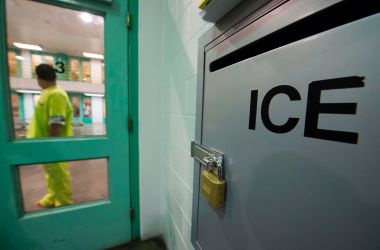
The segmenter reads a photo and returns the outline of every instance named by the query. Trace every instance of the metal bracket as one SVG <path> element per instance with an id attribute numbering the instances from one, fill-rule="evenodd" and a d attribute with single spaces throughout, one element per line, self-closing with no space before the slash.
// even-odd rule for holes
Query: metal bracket
<path id="1" fill-rule="evenodd" d="M 127 121 L 128 127 L 128 131 L 131 132 L 133 131 L 133 119 L 130 117 L 128 117 Z"/>
<path id="2" fill-rule="evenodd" d="M 193 141 L 191 143 L 191 156 L 204 166 L 209 170 L 214 170 L 220 180 L 224 178 L 224 171 L 223 162 L 224 154 L 214 149 L 208 148 L 204 146 Z"/>

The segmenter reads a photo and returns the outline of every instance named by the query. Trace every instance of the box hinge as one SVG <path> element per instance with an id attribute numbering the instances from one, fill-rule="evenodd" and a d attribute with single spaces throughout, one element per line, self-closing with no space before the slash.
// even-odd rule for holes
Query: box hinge
<path id="1" fill-rule="evenodd" d="M 128 117 L 128 131 L 131 132 L 132 132 L 133 128 L 133 119 L 130 117 Z"/>
<path id="2" fill-rule="evenodd" d="M 133 220 L 134 218 L 134 209 L 132 208 L 130 208 L 129 211 L 130 220 Z"/>

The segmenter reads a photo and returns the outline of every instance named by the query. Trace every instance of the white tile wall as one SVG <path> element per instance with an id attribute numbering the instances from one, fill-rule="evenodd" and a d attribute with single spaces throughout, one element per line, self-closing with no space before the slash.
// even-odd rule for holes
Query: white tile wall
<path id="1" fill-rule="evenodd" d="M 165 0 L 163 8 L 163 43 L 162 108 L 161 112 L 162 118 L 162 173 L 164 212 L 165 216 L 164 231 L 164 237 L 169 249 L 179 250 L 194 249 L 191 243 L 191 226 L 193 179 L 193 160 L 190 156 L 190 142 L 194 140 L 195 130 L 196 80 L 198 38 L 212 25 L 204 22 L 198 14 L 198 0 Z"/>
<path id="2" fill-rule="evenodd" d="M 168 248 L 172 250 L 189 250 L 194 249 L 191 243 L 191 226 L 193 179 L 193 160 L 190 156 L 190 142 L 194 140 L 195 130 L 195 121 L 197 62 L 198 39 L 211 25 L 201 19 L 197 5 L 199 0 L 140 0 L 139 5 L 139 103 L 140 169 L 140 191 L 141 231 L 143 239 L 149 236 L 154 232 L 158 232 L 156 225 L 150 225 L 149 221 L 159 217 L 152 217 L 159 214 L 162 221 L 159 233 L 163 235 Z M 157 207 L 147 201 L 153 194 L 160 194 L 161 212 L 157 212 Z M 149 179 L 156 178 L 157 169 L 160 173 L 160 181 L 155 180 L 154 185 L 149 183 Z M 156 164 L 152 163 L 157 159 L 151 155 L 158 156 Z"/>
<path id="3" fill-rule="evenodd" d="M 161 137 L 161 76 L 162 34 L 161 30 L 162 26 L 162 2 L 155 0 L 141 0 L 139 3 L 139 105 L 139 178 L 140 200 L 140 223 L 141 237 L 144 239 L 163 234 L 163 227 L 164 219 L 162 198 L 161 165 L 161 145 L 160 141 Z"/>

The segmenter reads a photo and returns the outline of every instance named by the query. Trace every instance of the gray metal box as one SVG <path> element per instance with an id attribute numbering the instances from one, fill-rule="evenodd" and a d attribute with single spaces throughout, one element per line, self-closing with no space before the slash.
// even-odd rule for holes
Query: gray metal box
<path id="1" fill-rule="evenodd" d="M 192 240 L 196 249 L 215 250 L 233 249 L 280 250 L 363 250 L 380 250 L 380 72 L 380 22 L 379 5 L 376 1 L 292 0 L 255 3 L 244 2 L 201 38 L 199 45 L 199 66 L 198 73 L 196 142 L 224 153 L 225 178 L 227 183 L 226 204 L 223 209 L 212 209 L 199 192 L 201 166 L 195 161 L 192 230 Z"/>

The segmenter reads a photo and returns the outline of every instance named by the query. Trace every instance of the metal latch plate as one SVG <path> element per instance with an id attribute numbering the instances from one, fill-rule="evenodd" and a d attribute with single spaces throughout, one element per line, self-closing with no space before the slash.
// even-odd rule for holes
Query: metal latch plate
<path id="1" fill-rule="evenodd" d="M 216 157 L 221 159 L 222 161 L 223 159 L 224 154 L 214 149 L 209 148 L 197 143 L 193 141 L 192 143 L 191 141 L 191 156 L 203 165 L 207 167 L 208 163 L 205 159 L 212 157 Z"/>

